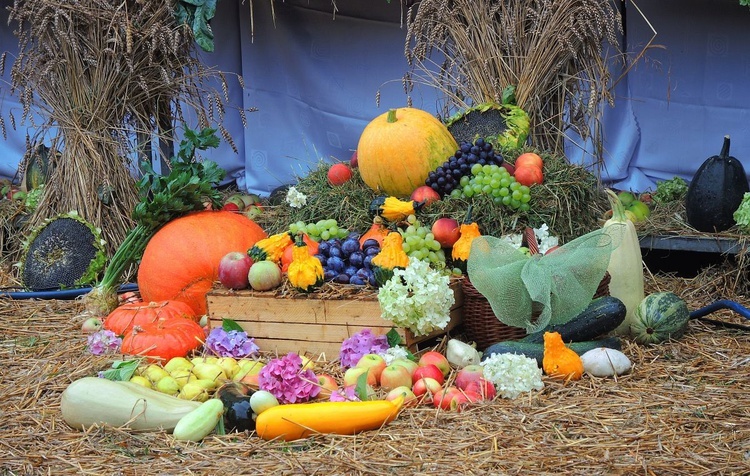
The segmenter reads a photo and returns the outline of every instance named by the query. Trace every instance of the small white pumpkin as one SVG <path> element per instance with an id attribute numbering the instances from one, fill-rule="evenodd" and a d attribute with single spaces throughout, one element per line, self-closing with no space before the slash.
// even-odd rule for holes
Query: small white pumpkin
<path id="1" fill-rule="evenodd" d="M 621 375 L 629 371 L 632 366 L 630 359 L 624 354 L 618 350 L 605 347 L 599 347 L 586 352 L 580 357 L 583 363 L 584 371 L 592 376 L 601 377 L 608 377 L 616 375 Z"/>
<path id="2" fill-rule="evenodd" d="M 461 368 L 474 364 L 479 364 L 481 359 L 481 354 L 474 346 L 455 339 L 450 339 L 447 344 L 446 355 L 447 360 L 456 367 Z"/>

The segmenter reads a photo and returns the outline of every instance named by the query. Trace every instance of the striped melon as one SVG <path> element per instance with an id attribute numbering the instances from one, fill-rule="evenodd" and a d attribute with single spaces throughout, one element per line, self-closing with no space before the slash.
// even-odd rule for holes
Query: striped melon
<path id="1" fill-rule="evenodd" d="M 635 311 L 633 320 L 631 324 L 631 333 L 637 342 L 641 344 L 656 344 L 667 340 L 681 337 L 685 333 L 690 316 L 686 302 L 674 293 L 670 292 L 658 292 L 646 296 Z"/>

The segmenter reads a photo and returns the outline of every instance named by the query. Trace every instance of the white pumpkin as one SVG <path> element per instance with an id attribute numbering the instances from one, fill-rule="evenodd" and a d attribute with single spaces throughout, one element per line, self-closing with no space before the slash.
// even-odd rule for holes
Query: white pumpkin
<path id="1" fill-rule="evenodd" d="M 586 352 L 580 357 L 583 363 L 584 371 L 592 376 L 601 377 L 608 377 L 616 375 L 621 375 L 631 370 L 632 364 L 629 358 L 619 350 L 603 347 L 599 347 Z"/>

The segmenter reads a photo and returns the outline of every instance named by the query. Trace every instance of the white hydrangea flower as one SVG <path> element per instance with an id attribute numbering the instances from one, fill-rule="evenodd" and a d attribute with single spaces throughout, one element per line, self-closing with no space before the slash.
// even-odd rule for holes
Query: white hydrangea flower
<path id="1" fill-rule="evenodd" d="M 299 191 L 294 187 L 290 187 L 287 192 L 286 201 L 291 207 L 296 208 L 301 208 L 306 205 L 307 201 L 307 196 Z"/>
<path id="2" fill-rule="evenodd" d="M 449 276 L 431 268 L 428 262 L 414 258 L 410 258 L 408 266 L 404 269 L 394 269 L 394 276 L 379 289 L 378 296 L 383 318 L 392 321 L 396 326 L 407 328 L 417 336 L 428 334 L 436 330 L 443 330 L 450 321 L 450 309 L 455 302 L 455 297 L 449 285 Z"/>
<path id="3" fill-rule="evenodd" d="M 387 365 L 391 365 L 392 362 L 397 359 L 409 359 L 409 352 L 405 347 L 401 346 L 393 346 L 395 347 L 390 347 L 385 351 L 378 354 L 383 357 Z"/>
<path id="4" fill-rule="evenodd" d="M 538 365 L 536 360 L 522 355 L 505 353 L 501 354 L 492 354 L 479 364 L 483 367 L 483 377 L 495 385 L 498 394 L 504 398 L 514 399 L 520 395 L 535 390 L 541 390 L 544 386 L 542 379 L 542 370 Z"/>

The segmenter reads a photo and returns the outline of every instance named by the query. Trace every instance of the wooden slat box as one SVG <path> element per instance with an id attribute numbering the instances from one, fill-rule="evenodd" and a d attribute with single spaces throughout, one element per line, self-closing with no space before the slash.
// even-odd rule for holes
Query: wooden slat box
<path id="1" fill-rule="evenodd" d="M 375 334 L 386 334 L 393 326 L 391 322 L 382 318 L 379 304 L 374 293 L 369 293 L 366 298 L 328 299 L 320 299 L 313 296 L 280 297 L 271 292 L 258 292 L 250 290 L 235 291 L 216 287 L 207 293 L 208 314 L 212 327 L 220 326 L 223 318 L 232 319 L 240 325 L 264 352 L 275 352 L 281 355 L 291 352 L 314 354 L 325 354 L 325 358 L 332 360 L 338 358 L 341 343 L 356 332 L 369 327 Z M 455 303 L 451 310 L 451 319 L 446 329 L 423 336 L 414 336 L 409 330 L 396 328 L 412 352 L 418 351 L 418 343 L 443 335 L 461 323 L 463 298 L 460 281 L 454 281 L 451 285 L 455 295 Z"/>

